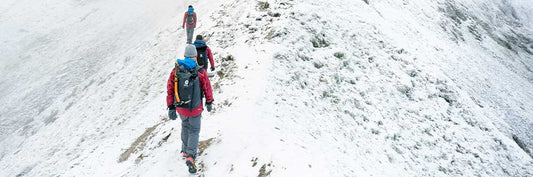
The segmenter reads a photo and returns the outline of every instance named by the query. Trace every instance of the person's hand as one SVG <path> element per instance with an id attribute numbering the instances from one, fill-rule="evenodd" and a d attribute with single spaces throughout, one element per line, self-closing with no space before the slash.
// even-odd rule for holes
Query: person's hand
<path id="1" fill-rule="evenodd" d="M 184 29 L 184 26 L 182 26 L 182 29 Z"/>
<path id="2" fill-rule="evenodd" d="M 211 112 L 212 108 L 212 102 L 207 102 L 206 105 L 207 111 L 210 112 Z"/>
<path id="3" fill-rule="evenodd" d="M 172 120 L 176 120 L 177 118 L 176 109 L 174 105 L 170 105 L 169 107 L 168 105 L 168 117 Z"/>
<path id="4" fill-rule="evenodd" d="M 210 68 L 212 72 L 213 71 L 215 70 L 215 67 L 212 67 Z"/>

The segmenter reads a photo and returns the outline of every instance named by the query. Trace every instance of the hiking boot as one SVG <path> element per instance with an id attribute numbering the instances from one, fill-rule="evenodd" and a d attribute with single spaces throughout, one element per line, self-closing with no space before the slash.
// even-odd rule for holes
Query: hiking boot
<path id="1" fill-rule="evenodd" d="M 189 173 L 196 173 L 198 169 L 196 165 L 195 166 L 194 158 L 190 157 L 187 157 L 186 160 L 186 165 L 187 163 Z"/>
<path id="2" fill-rule="evenodd" d="M 182 154 L 182 159 L 184 159 L 189 155 L 187 153 L 182 150 L 182 151 L 179 152 Z"/>

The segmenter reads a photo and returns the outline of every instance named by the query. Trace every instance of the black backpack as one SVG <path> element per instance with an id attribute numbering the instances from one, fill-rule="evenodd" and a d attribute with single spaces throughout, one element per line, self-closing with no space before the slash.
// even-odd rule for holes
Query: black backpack
<path id="1" fill-rule="evenodd" d="M 174 80 L 175 87 L 174 106 L 181 108 L 187 108 L 191 110 L 199 106 L 202 100 L 201 92 L 198 74 L 198 67 L 187 70 L 184 66 L 179 66 L 176 62 Z"/>
<path id="2" fill-rule="evenodd" d="M 187 24 L 191 24 L 190 25 L 194 24 L 195 20 L 194 22 L 194 12 L 187 12 L 187 16 L 186 20 Z"/>
<path id="3" fill-rule="evenodd" d="M 201 45 L 203 46 L 196 46 L 197 54 L 197 58 L 198 66 L 201 68 L 207 68 L 208 62 L 207 50 L 207 46 L 205 45 Z"/>

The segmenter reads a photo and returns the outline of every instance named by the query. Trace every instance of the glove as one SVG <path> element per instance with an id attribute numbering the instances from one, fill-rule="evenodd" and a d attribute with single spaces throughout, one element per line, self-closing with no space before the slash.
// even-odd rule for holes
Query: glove
<path id="1" fill-rule="evenodd" d="M 212 108 L 212 102 L 207 102 L 206 105 L 207 111 L 210 112 L 211 112 Z"/>
<path id="2" fill-rule="evenodd" d="M 176 109 L 174 105 L 170 105 L 169 107 L 168 105 L 168 117 L 172 120 L 176 120 L 177 118 Z"/>
<path id="3" fill-rule="evenodd" d="M 215 70 L 215 67 L 212 67 L 210 68 L 212 72 L 213 71 Z"/>
<path id="4" fill-rule="evenodd" d="M 184 29 L 184 26 L 182 26 L 182 29 Z"/>

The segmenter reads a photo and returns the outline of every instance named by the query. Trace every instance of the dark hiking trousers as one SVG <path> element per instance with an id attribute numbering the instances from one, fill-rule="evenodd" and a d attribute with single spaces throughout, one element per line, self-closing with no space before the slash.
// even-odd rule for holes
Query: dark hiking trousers
<path id="1" fill-rule="evenodd" d="M 186 153 L 187 153 L 187 155 L 195 158 L 197 153 L 198 146 L 199 140 L 199 135 L 201 124 L 201 114 L 195 117 L 189 117 L 181 116 L 180 114 L 180 118 L 182 121 L 181 140 L 182 138 L 182 151 Z"/>
<path id="2" fill-rule="evenodd" d="M 186 27 L 187 37 L 187 42 L 188 44 L 192 44 L 192 42 L 194 30 L 195 27 Z"/>

